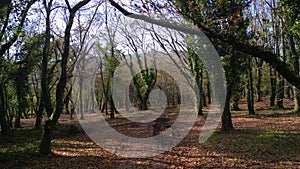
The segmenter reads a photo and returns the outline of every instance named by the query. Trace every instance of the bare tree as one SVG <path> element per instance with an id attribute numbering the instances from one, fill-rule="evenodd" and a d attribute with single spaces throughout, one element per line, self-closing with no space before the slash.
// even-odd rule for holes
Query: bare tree
<path id="1" fill-rule="evenodd" d="M 67 82 L 68 76 L 67 71 L 68 59 L 69 61 L 70 44 L 71 30 L 73 25 L 76 14 L 80 9 L 81 8 L 88 4 L 91 0 L 83 0 L 79 2 L 73 7 L 72 8 L 68 0 L 65 0 L 65 1 L 69 15 L 68 16 L 68 21 L 65 28 L 64 35 L 64 41 L 61 64 L 60 63 L 61 68 L 60 77 L 58 83 L 56 87 L 56 101 L 55 110 L 52 114 L 50 118 L 46 121 L 42 138 L 40 145 L 40 153 L 43 154 L 49 154 L 51 151 L 51 143 L 53 131 L 63 110 L 64 103 L 63 102 L 65 95 L 65 89 Z"/>

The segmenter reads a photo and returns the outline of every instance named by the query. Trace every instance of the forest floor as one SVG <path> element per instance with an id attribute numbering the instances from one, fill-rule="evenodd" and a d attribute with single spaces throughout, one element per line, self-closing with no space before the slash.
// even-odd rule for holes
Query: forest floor
<path id="1" fill-rule="evenodd" d="M 278 110 L 270 108 L 266 98 L 265 102 L 255 103 L 256 115 L 247 115 L 245 100 L 240 103 L 241 110 L 232 113 L 235 130 L 231 132 L 224 133 L 217 130 L 206 142 L 200 144 L 197 139 L 204 123 L 204 117 L 198 117 L 194 126 L 187 136 L 176 146 L 169 151 L 151 158 L 123 158 L 112 154 L 104 150 L 95 144 L 80 128 L 77 120 L 69 120 L 69 115 L 62 115 L 60 119 L 59 128 L 56 132 L 53 142 L 52 154 L 46 157 L 38 155 L 37 151 L 40 138 L 42 131 L 33 129 L 34 123 L 34 119 L 23 119 L 22 124 L 24 128 L 14 131 L 15 137 L 9 142 L 5 141 L 0 138 L 0 168 L 38 168 L 42 169 L 47 168 L 88 168 L 121 169 L 126 168 L 130 169 L 159 168 L 244 168 L 300 168 L 300 114 L 293 113 L 291 109 L 292 105 L 292 100 L 285 100 L 287 109 L 283 110 Z M 144 130 L 135 130 L 139 127 L 129 123 L 118 117 L 116 120 L 109 120 L 112 126 L 120 132 L 139 137 L 146 137 L 151 136 L 151 132 Z M 72 128 L 74 125 L 79 127 Z"/>

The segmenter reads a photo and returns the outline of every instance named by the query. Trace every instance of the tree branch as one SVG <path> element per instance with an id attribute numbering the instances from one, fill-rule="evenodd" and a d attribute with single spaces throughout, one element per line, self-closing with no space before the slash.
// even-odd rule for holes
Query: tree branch
<path id="1" fill-rule="evenodd" d="M 7 50 L 15 43 L 19 36 L 21 32 L 23 27 L 26 20 L 27 15 L 30 8 L 37 0 L 32 0 L 28 2 L 24 10 L 25 11 L 22 11 L 20 24 L 15 28 L 16 30 L 13 35 L 13 37 L 9 40 L 5 44 L 1 45 L 0 52 L 0 57 L 2 57 Z"/>
<path id="2" fill-rule="evenodd" d="M 234 49 L 239 51 L 250 55 L 253 57 L 259 58 L 263 60 L 270 65 L 290 83 L 294 86 L 300 89 L 300 77 L 293 72 L 286 63 L 282 61 L 273 53 L 269 51 L 265 51 L 265 50 L 259 47 L 239 42 L 238 40 L 226 37 L 210 30 L 204 26 L 197 20 L 187 15 L 183 15 L 188 19 L 194 23 L 197 27 L 201 29 L 200 31 L 195 29 L 187 28 L 161 21 L 152 19 L 149 17 L 142 15 L 134 14 L 129 12 L 114 1 L 113 0 L 109 0 L 112 6 L 113 6 L 121 12 L 126 16 L 132 18 L 145 21 L 146 22 L 173 29 L 183 32 L 191 34 L 201 35 L 201 31 L 206 35 L 209 39 L 217 39 L 223 42 L 231 45 Z"/>
<path id="3" fill-rule="evenodd" d="M 132 13 L 131 13 L 126 10 L 119 5 L 119 4 L 112 0 L 109 0 L 109 1 L 111 4 L 113 6 L 117 9 L 123 14 L 126 16 L 134 14 Z"/>

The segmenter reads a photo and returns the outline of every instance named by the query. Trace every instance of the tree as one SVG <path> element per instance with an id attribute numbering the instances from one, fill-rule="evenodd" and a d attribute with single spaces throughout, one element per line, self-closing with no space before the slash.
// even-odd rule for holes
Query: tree
<path id="1" fill-rule="evenodd" d="M 183 11 L 189 12 L 182 16 L 186 17 L 187 14 L 192 18 L 199 21 L 204 23 L 212 30 L 216 32 L 220 32 L 220 36 L 225 34 L 229 34 L 231 38 L 235 38 L 247 40 L 248 38 L 246 32 L 248 21 L 243 16 L 243 9 L 247 7 L 248 4 L 242 1 L 212 1 L 201 0 L 197 1 L 176 1 L 176 5 Z M 224 66 L 226 74 L 227 84 L 227 100 L 226 102 L 222 120 L 222 129 L 225 131 L 231 130 L 233 128 L 231 120 L 230 105 L 230 101 L 234 93 L 234 89 L 236 85 L 238 85 L 239 78 L 238 76 L 240 73 L 238 68 L 242 61 L 239 58 L 240 53 L 236 52 L 231 46 L 223 42 L 219 42 L 216 37 L 210 39 L 217 48 L 217 50 L 223 59 L 224 63 L 229 62 L 228 66 Z M 222 48 L 217 47 L 222 45 Z"/>
<path id="2" fill-rule="evenodd" d="M 112 96 L 112 79 L 114 76 L 115 70 L 120 63 L 120 57 L 121 59 L 120 51 L 116 49 L 116 45 L 117 45 L 115 41 L 116 37 L 117 29 L 120 23 L 120 16 L 115 15 L 111 18 L 112 9 L 105 4 L 104 23 L 104 28 L 106 30 L 102 32 L 96 37 L 105 39 L 105 40 L 95 44 L 96 48 L 97 54 L 100 59 L 99 67 L 100 71 L 99 76 L 100 76 L 99 80 L 100 86 L 99 94 L 102 95 L 98 98 L 102 98 L 100 104 L 101 109 L 101 113 L 105 111 L 108 116 L 108 105 L 110 108 L 110 112 L 109 114 L 111 119 L 115 118 L 115 113 L 118 113 L 115 103 Z M 103 25 L 97 25 L 100 27 Z"/>
<path id="3" fill-rule="evenodd" d="M 211 30 L 206 26 L 205 27 L 201 20 L 198 20 L 191 16 L 193 12 L 197 13 L 197 11 L 193 10 L 183 9 L 177 8 L 177 12 L 178 12 L 184 16 L 193 23 L 204 32 L 207 37 L 211 39 L 213 38 L 218 39 L 221 41 L 230 45 L 236 50 L 249 55 L 255 58 L 259 58 L 266 62 L 266 63 L 270 65 L 279 73 L 291 84 L 297 88 L 299 89 L 300 87 L 300 77 L 292 71 L 288 65 L 276 57 L 277 55 L 270 51 L 266 50 L 260 46 L 252 45 L 247 42 L 241 42 L 240 40 L 230 36 L 225 33 L 223 35 Z M 132 15 L 134 13 L 129 12 L 123 8 L 114 1 L 110 0 L 111 4 L 117 8 L 119 10 L 126 16 Z M 182 5 L 188 7 L 189 6 L 187 3 L 186 5 Z"/>
<path id="4" fill-rule="evenodd" d="M 289 48 L 291 52 L 294 72 L 295 74 L 299 74 L 299 49 L 297 52 L 297 47 L 298 49 L 300 45 L 299 36 L 300 26 L 299 22 L 300 18 L 298 14 L 300 11 L 300 5 L 299 1 L 295 0 L 280 0 L 280 4 L 284 10 L 282 14 L 287 28 L 287 37 L 289 44 Z M 294 99 L 295 105 L 294 110 L 295 112 L 299 112 L 300 108 L 300 100 L 299 91 L 300 90 L 295 87 L 294 88 Z"/>
<path id="5" fill-rule="evenodd" d="M 150 94 L 156 83 L 157 79 L 157 70 L 154 68 L 149 68 L 146 59 L 146 53 L 140 54 L 138 52 L 136 44 L 135 44 L 133 38 L 132 40 L 130 36 L 127 36 L 128 40 L 132 43 L 130 43 L 134 49 L 136 58 L 139 65 L 139 70 L 142 72 L 135 72 L 132 62 L 133 62 L 133 58 L 131 54 L 129 54 L 130 59 L 131 60 L 127 61 L 128 60 L 124 54 L 122 54 L 124 59 L 130 71 L 131 75 L 132 77 L 133 75 L 131 91 L 129 91 L 132 97 L 129 99 L 133 102 L 134 102 L 134 98 L 137 98 L 138 102 L 139 110 L 148 110 L 148 105 Z M 143 42 L 142 38 L 141 40 L 140 38 L 140 42 Z"/>
<path id="6" fill-rule="evenodd" d="M 251 45 L 247 42 L 244 42 L 240 41 L 240 39 L 230 36 L 230 34 L 220 34 L 210 29 L 206 25 L 205 27 L 201 20 L 194 19 L 198 17 L 193 17 L 192 15 L 193 13 L 197 14 L 197 11 L 193 10 L 192 11 L 192 6 L 189 5 L 183 2 L 186 5 L 182 5 L 182 10 L 179 5 L 179 7 L 178 12 L 182 14 L 182 15 L 192 22 L 197 26 L 205 33 L 208 38 L 213 39 L 211 38 L 219 39 L 219 40 L 232 46 L 234 49 L 243 53 L 249 54 L 249 56 L 251 56 L 255 58 L 259 58 L 263 60 L 270 65 L 279 73 L 290 83 L 295 86 L 295 87 L 300 88 L 300 77 L 291 70 L 289 66 L 278 58 L 276 54 L 261 47 L 253 45 Z M 185 7 L 190 7 L 191 9 L 183 8 Z"/>
<path id="7" fill-rule="evenodd" d="M 17 110 L 15 120 L 15 127 L 20 129 L 21 125 L 20 120 L 21 116 L 25 115 L 25 117 L 27 117 L 26 113 L 26 109 L 30 108 L 29 107 L 28 98 L 27 96 L 29 96 L 30 90 L 29 78 L 32 72 L 41 60 L 41 50 L 42 46 L 40 45 L 43 40 L 43 35 L 36 35 L 33 37 L 24 37 L 24 43 L 20 48 L 22 49 L 16 53 L 15 58 L 16 60 L 14 64 L 15 70 L 13 73 L 14 77 L 14 81 L 17 98 L 18 107 Z"/>
<path id="8" fill-rule="evenodd" d="M 247 76 L 247 85 L 246 89 L 247 95 L 247 99 L 248 111 L 250 115 L 251 115 L 255 114 L 254 107 L 254 98 L 253 81 L 252 64 L 252 58 L 248 58 L 248 62 L 247 67 L 248 65 Z"/>
<path id="9" fill-rule="evenodd" d="M 55 109 L 48 120 L 47 120 L 45 124 L 41 142 L 40 145 L 40 153 L 43 154 L 49 154 L 51 151 L 51 143 L 53 131 L 63 110 L 63 106 L 64 106 L 63 102 L 65 94 L 65 89 L 67 82 L 68 76 L 67 71 L 67 67 L 69 56 L 70 46 L 70 42 L 71 30 L 73 25 L 76 12 L 81 8 L 86 5 L 91 1 L 89 0 L 83 0 L 79 2 L 73 7 L 72 8 L 68 0 L 65 0 L 65 1 L 69 15 L 68 16 L 68 21 L 65 28 L 64 35 L 64 43 L 63 50 L 61 58 L 61 65 L 60 63 L 61 68 L 60 77 L 58 83 L 56 87 L 56 104 Z"/>
<path id="10" fill-rule="evenodd" d="M 201 60 L 200 61 L 200 56 L 197 55 L 192 49 L 188 48 L 188 56 L 189 68 L 195 77 L 195 80 L 198 87 L 199 93 L 196 93 L 196 97 L 198 105 L 198 115 L 203 115 L 203 110 L 202 112 L 203 104 L 205 101 L 202 96 L 204 94 L 203 87 L 203 76 L 204 66 Z"/>
<path id="11" fill-rule="evenodd" d="M 168 32 L 169 33 L 164 32 L 165 35 L 161 35 L 155 30 L 150 30 L 152 31 L 151 35 L 153 39 L 157 42 L 166 53 L 169 57 L 172 62 L 178 69 L 188 83 L 189 87 L 193 90 L 196 98 L 195 99 L 198 106 L 198 115 L 204 115 L 202 109 L 205 101 L 205 97 L 203 87 L 203 79 L 204 65 L 201 59 L 204 56 L 200 56 L 195 52 L 193 48 L 184 42 L 181 38 L 186 38 L 188 37 L 181 36 L 176 35 L 176 33 L 172 33 L 172 31 Z M 189 74 L 191 73 L 193 76 L 193 80 L 191 80 Z M 195 45 L 199 48 L 203 45 L 200 44 Z M 169 52 L 170 48 L 172 52 L 173 50 L 174 55 Z M 209 90 L 209 87 L 206 88 Z M 207 49 L 203 49 L 204 51 Z"/>
<path id="12" fill-rule="evenodd" d="M 50 117 L 53 111 L 53 106 L 51 100 L 49 84 L 49 79 L 50 81 L 49 74 L 48 64 L 49 64 L 51 45 L 50 47 L 51 33 L 51 22 L 50 20 L 53 2 L 53 0 L 50 0 L 48 3 L 47 0 L 43 0 L 43 5 L 46 11 L 45 20 L 46 25 L 45 26 L 45 36 L 43 50 L 43 56 L 41 68 L 41 89 L 42 87 L 40 106 L 38 114 L 40 117 L 44 108 L 46 109 L 47 116 Z M 39 120 L 37 125 L 38 129 L 40 127 Z"/>
<path id="13" fill-rule="evenodd" d="M 5 1 L 1 4 L 0 9 L 1 13 L 0 18 L 1 27 L 0 38 L 1 43 L 0 52 L 0 71 L 2 75 L 7 71 L 5 70 L 6 66 L 5 65 L 7 61 L 4 56 L 8 53 L 9 49 L 13 46 L 18 39 L 21 33 L 22 33 L 22 29 L 26 21 L 27 16 L 28 12 L 31 7 L 37 0 L 23 1 Z M 7 104 L 8 100 L 6 100 L 5 93 L 5 77 L 1 75 L 0 80 L 0 120 L 2 136 L 6 137 L 10 135 L 9 119 L 7 118 L 8 114 L 8 109 Z M 12 21 L 14 18 L 14 22 Z"/>

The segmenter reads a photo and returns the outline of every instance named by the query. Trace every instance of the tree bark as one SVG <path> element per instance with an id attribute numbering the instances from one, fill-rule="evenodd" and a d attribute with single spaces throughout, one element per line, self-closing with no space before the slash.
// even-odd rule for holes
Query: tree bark
<path id="1" fill-rule="evenodd" d="M 222 116 L 222 131 L 223 131 L 227 132 L 233 130 L 234 128 L 232 123 L 230 107 L 230 102 L 232 91 L 231 87 L 227 87 L 226 99 L 225 104 L 224 110 Z"/>
<path id="2" fill-rule="evenodd" d="M 1 129 L 1 133 L 3 137 L 8 137 L 10 134 L 10 130 L 9 126 L 7 122 L 6 113 L 7 112 L 5 103 L 5 99 L 3 91 L 3 85 L 1 82 L 0 87 L 0 121 Z"/>
<path id="3" fill-rule="evenodd" d="M 238 93 L 235 93 L 233 97 L 232 111 L 233 110 L 237 111 L 240 110 L 239 105 L 239 103 L 240 97 Z"/>
<path id="4" fill-rule="evenodd" d="M 270 103 L 270 107 L 274 107 L 275 106 L 276 92 L 276 82 L 277 84 L 276 76 L 276 72 L 273 71 L 271 67 L 269 68 L 270 76 L 270 80 L 271 90 Z"/>
<path id="5" fill-rule="evenodd" d="M 50 117 L 53 112 L 53 107 L 51 101 L 50 91 L 49 84 L 48 66 L 50 51 L 50 47 L 51 29 L 50 16 L 52 9 L 52 4 L 53 0 L 50 0 L 48 4 L 46 0 L 43 0 L 44 7 L 46 11 L 46 24 L 45 37 L 45 41 L 43 49 L 42 65 L 41 71 L 42 69 L 41 84 L 42 91 L 41 96 L 41 103 L 43 103 L 39 105 L 43 106 L 46 110 L 47 116 Z"/>
<path id="6" fill-rule="evenodd" d="M 207 71 L 206 70 L 207 76 L 207 95 L 206 93 L 207 96 L 208 104 L 211 104 L 212 102 L 211 95 L 210 86 L 210 82 L 208 76 L 209 76 Z"/>
<path id="7" fill-rule="evenodd" d="M 70 5 L 67 0 L 66 1 L 69 12 L 69 18 L 67 25 L 65 29 L 64 43 L 64 47 L 62 55 L 61 66 L 61 73 L 58 84 L 57 83 L 56 94 L 56 107 L 54 112 L 51 116 L 46 122 L 40 145 L 40 153 L 43 154 L 47 154 L 51 153 L 51 143 L 53 131 L 63 110 L 63 100 L 64 98 L 66 85 L 68 77 L 67 70 L 67 65 L 69 57 L 70 41 L 71 31 L 75 15 L 78 10 L 85 5 L 91 1 L 89 0 L 83 0 L 78 3 L 72 8 L 71 9 Z"/>
<path id="8" fill-rule="evenodd" d="M 36 118 L 35 127 L 37 129 L 41 129 L 41 125 L 43 117 L 43 111 L 44 107 L 40 104 L 42 104 L 41 101 L 40 101 L 38 110 L 36 114 Z"/>
<path id="9" fill-rule="evenodd" d="M 255 114 L 254 107 L 254 98 L 253 83 L 252 66 L 252 62 L 251 58 L 248 58 L 248 69 L 247 86 L 247 100 L 248 112 L 250 115 L 254 115 Z"/>
<path id="10" fill-rule="evenodd" d="M 260 102 L 262 102 L 262 94 L 261 87 L 262 79 L 261 81 L 262 77 L 262 71 L 263 61 L 259 59 L 260 60 L 256 59 L 257 71 L 257 82 L 256 86 L 257 94 L 257 100 L 255 101 Z"/>
<path id="11" fill-rule="evenodd" d="M 296 45 L 294 39 L 291 35 L 289 37 L 290 47 L 292 54 L 293 57 L 292 57 L 294 72 L 295 74 L 299 74 L 300 70 L 299 69 L 299 60 L 300 58 L 298 52 L 297 54 Z M 300 110 L 300 92 L 298 88 L 294 87 L 293 90 L 294 88 L 294 110 L 295 112 L 299 112 Z"/>
<path id="12" fill-rule="evenodd" d="M 284 109 L 284 104 L 285 82 L 284 78 L 280 75 L 279 77 L 278 92 L 277 102 L 276 104 L 277 108 L 282 109 Z M 286 47 L 285 36 L 283 22 L 282 20 L 280 24 L 281 26 L 281 38 L 280 36 L 281 44 L 281 54 L 283 62 L 286 62 Z"/>

